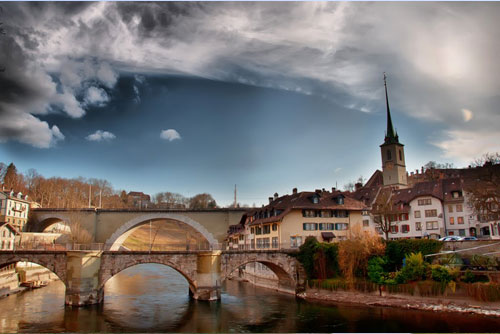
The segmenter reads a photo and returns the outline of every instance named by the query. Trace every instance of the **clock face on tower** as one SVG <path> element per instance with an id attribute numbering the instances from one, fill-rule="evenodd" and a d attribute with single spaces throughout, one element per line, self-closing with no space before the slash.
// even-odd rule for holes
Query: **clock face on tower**
<path id="1" fill-rule="evenodd" d="M 391 162 L 386 162 L 386 169 L 388 170 L 392 170 L 394 166 L 395 165 Z"/>

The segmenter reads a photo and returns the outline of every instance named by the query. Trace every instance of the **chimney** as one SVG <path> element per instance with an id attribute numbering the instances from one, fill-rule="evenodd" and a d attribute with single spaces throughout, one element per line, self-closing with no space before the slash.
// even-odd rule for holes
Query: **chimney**
<path id="1" fill-rule="evenodd" d="M 278 193 L 274 193 L 274 199 L 275 201 L 278 197 L 279 196 Z"/>
<path id="2" fill-rule="evenodd" d="M 415 172 L 416 174 L 417 176 L 419 174 L 419 170 L 417 168 Z"/>
<path id="3" fill-rule="evenodd" d="M 273 197 L 269 197 L 268 200 L 269 198 L 269 204 L 273 201 Z"/>
<path id="4" fill-rule="evenodd" d="M 315 192 L 316 194 L 320 194 L 321 192 L 321 190 L 320 189 L 316 189 Z"/>
<path id="5" fill-rule="evenodd" d="M 293 194 L 297 194 L 298 191 L 297 188 L 293 188 L 292 192 Z"/>
<path id="6" fill-rule="evenodd" d="M 422 175 L 424 172 L 424 167 L 422 165 L 421 170 Z"/>
<path id="7" fill-rule="evenodd" d="M 359 182 L 355 184 L 355 190 L 357 191 L 362 188 L 362 183 L 359 183 Z"/>
<path id="8" fill-rule="evenodd" d="M 336 191 L 336 188 L 334 187 L 332 187 L 332 193 Z"/>
<path id="9" fill-rule="evenodd" d="M 322 188 L 322 192 L 326 192 L 325 188 Z"/>

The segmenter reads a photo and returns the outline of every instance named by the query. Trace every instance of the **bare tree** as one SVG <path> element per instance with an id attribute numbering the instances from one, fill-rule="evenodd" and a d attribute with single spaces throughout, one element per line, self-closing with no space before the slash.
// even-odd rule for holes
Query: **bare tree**
<path id="1" fill-rule="evenodd" d="M 397 226 L 398 221 L 398 217 L 401 212 L 395 205 L 393 200 L 392 193 L 391 189 L 382 189 L 376 199 L 374 204 L 372 206 L 372 213 L 374 217 L 374 223 L 385 235 L 386 240 L 388 240 L 388 235 L 391 230 L 392 226 Z"/>
<path id="2" fill-rule="evenodd" d="M 500 218 L 500 159 L 495 165 L 491 160 L 485 162 L 483 167 L 477 169 L 474 179 L 467 180 L 464 189 L 468 194 L 468 202 L 474 209 L 475 213 L 490 220 L 494 220 Z M 500 158 L 497 153 L 496 158 Z"/>

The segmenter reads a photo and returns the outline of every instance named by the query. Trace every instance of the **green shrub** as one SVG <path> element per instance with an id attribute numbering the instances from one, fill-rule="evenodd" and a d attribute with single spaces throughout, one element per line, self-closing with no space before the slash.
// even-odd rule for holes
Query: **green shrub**
<path id="1" fill-rule="evenodd" d="M 437 265 L 433 265 L 432 268 L 432 279 L 435 281 L 448 284 L 452 279 L 453 278 L 449 270 L 445 266 Z"/>
<path id="2" fill-rule="evenodd" d="M 480 268 L 481 269 L 487 269 L 492 270 L 496 269 L 497 265 L 497 262 L 495 258 L 483 255 L 473 255 L 471 261 L 471 266 Z"/>
<path id="3" fill-rule="evenodd" d="M 437 262 L 441 265 L 443 265 L 451 268 L 455 267 L 460 268 L 464 263 L 462 259 L 459 254 L 453 253 L 452 254 L 448 254 L 440 256 L 437 260 Z"/>
<path id="4" fill-rule="evenodd" d="M 308 279 L 313 279 L 318 278 L 322 279 L 334 277 L 339 274 L 338 255 L 338 244 L 319 243 L 315 237 L 307 237 L 303 245 L 300 246 L 297 258 L 304 268 Z"/>
<path id="5" fill-rule="evenodd" d="M 387 262 L 386 269 L 389 271 L 394 271 L 401 267 L 403 259 L 410 253 L 420 253 L 424 256 L 428 254 L 434 254 L 439 252 L 443 246 L 443 242 L 437 240 L 427 239 L 403 239 L 397 240 L 386 241 L 386 247 L 385 254 L 388 260 Z"/>
<path id="6" fill-rule="evenodd" d="M 489 280 L 488 276 L 484 275 L 478 275 L 473 273 L 469 270 L 466 270 L 463 276 L 461 277 L 461 281 L 465 283 L 489 282 Z"/>
<path id="7" fill-rule="evenodd" d="M 383 258 L 378 256 L 371 258 L 368 262 L 367 272 L 369 280 L 371 281 L 378 284 L 384 284 L 386 280 L 386 276 L 387 274 L 384 269 L 384 265 L 386 264 L 386 260 Z"/>

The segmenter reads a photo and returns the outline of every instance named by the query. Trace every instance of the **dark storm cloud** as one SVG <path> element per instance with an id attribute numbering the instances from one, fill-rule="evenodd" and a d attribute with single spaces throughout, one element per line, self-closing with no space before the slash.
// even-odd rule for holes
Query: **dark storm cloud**
<path id="1" fill-rule="evenodd" d="M 487 101 L 496 96 L 500 86 L 499 67 L 497 56 L 500 52 L 500 42 L 495 33 L 499 30 L 500 6 L 496 3 L 388 3 L 276 2 L 207 3 L 185 2 L 138 3 L 130 2 L 82 3 L 3 3 L 6 23 L 15 42 L 21 60 L 29 63 L 30 72 L 21 73 L 21 77 L 35 82 L 8 77 L 5 81 L 14 82 L 13 89 L 2 97 L 3 106 L 17 92 L 27 92 L 27 100 L 36 99 L 38 108 L 30 110 L 30 114 L 49 112 L 50 108 L 41 108 L 39 104 L 46 95 L 45 105 L 57 105 L 71 117 L 81 117 L 87 107 L 75 97 L 88 95 L 87 88 L 95 92 L 105 86 L 112 99 L 112 88 L 120 71 L 138 72 L 179 73 L 219 80 L 294 91 L 329 98 L 351 110 L 379 111 L 383 91 L 382 72 L 388 72 L 392 105 L 395 110 L 429 122 L 442 124 L 443 131 L 429 141 L 440 147 L 448 156 L 462 158 L 463 147 L 472 145 L 461 138 L 483 143 L 475 152 L 500 149 L 487 144 L 492 139 L 500 139 L 496 126 L 500 121 L 497 111 Z M 50 85 L 43 73 L 61 77 L 63 94 L 46 93 Z M 40 74 L 33 79 L 31 71 Z"/>

